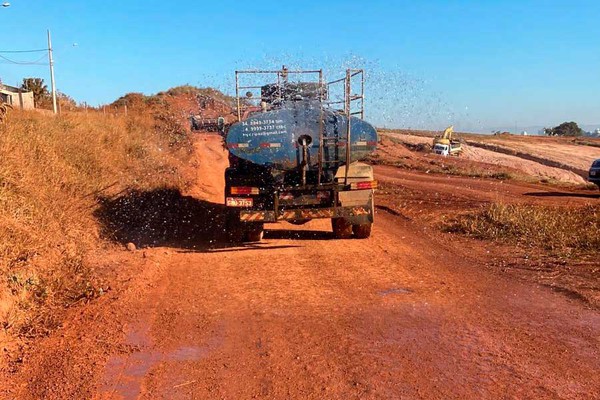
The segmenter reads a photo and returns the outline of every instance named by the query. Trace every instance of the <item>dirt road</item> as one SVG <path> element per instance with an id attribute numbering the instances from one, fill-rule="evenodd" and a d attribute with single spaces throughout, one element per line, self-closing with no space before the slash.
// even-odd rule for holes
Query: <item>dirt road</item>
<path id="1" fill-rule="evenodd" d="M 108 296 L 74 314 L 72 321 L 39 346 L 41 350 L 17 376 L 9 398 L 182 399 L 237 399 L 258 398 L 281 399 L 494 399 L 507 398 L 590 399 L 600 397 L 600 313 L 549 289 L 515 281 L 483 267 L 488 258 L 487 243 L 467 248 L 448 242 L 415 219 L 379 211 L 372 239 L 364 240 L 333 240 L 326 221 L 314 221 L 301 227 L 285 224 L 268 226 L 264 243 L 230 248 L 222 242 L 222 218 L 218 215 L 220 208 L 206 199 L 197 208 L 196 223 L 204 226 L 202 241 L 185 241 L 185 233 L 135 252 L 115 251 L 110 256 L 120 279 Z M 215 163 L 224 162 L 214 142 L 205 145 Z M 388 167 L 379 170 L 380 179 L 411 179 L 396 176 Z M 219 197 L 210 187 L 195 194 Z M 435 189 L 448 195 L 453 189 L 441 186 Z"/>
<path id="2" fill-rule="evenodd" d="M 406 225 L 389 216 L 381 215 L 372 241 L 331 241 L 323 223 L 315 223 L 301 231 L 270 230 L 265 245 L 206 252 L 176 252 L 164 259 L 168 266 L 152 283 L 144 297 L 147 301 L 139 317 L 128 327 L 126 344 L 138 347 L 138 352 L 110 357 L 99 393 L 100 398 L 335 398 L 496 398 L 508 397 L 561 398 L 591 398 L 600 385 L 598 335 L 600 324 L 599 315 L 548 291 L 508 282 L 477 268 L 478 257 L 433 244 Z M 297 233 L 301 239 L 289 239 Z"/>

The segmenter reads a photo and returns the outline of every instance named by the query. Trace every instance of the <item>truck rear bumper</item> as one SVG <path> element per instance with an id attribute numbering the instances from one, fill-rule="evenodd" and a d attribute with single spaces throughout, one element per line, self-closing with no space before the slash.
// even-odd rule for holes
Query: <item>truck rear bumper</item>
<path id="1" fill-rule="evenodd" d="M 273 222 L 282 221 L 315 219 L 324 218 L 338 218 L 342 217 L 347 218 L 358 223 L 362 221 L 373 221 L 372 208 L 367 206 L 349 206 L 345 207 L 320 208 L 304 209 L 300 209 L 282 210 L 276 215 L 275 211 L 266 211 L 244 210 L 239 211 L 240 222 Z"/>

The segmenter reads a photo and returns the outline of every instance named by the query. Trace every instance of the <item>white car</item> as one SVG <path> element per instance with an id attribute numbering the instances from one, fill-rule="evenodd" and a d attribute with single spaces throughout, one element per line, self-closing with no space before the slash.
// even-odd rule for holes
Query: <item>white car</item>
<path id="1" fill-rule="evenodd" d="M 436 154 L 447 156 L 450 154 L 450 146 L 445 144 L 439 144 L 439 143 L 434 146 L 433 151 Z"/>

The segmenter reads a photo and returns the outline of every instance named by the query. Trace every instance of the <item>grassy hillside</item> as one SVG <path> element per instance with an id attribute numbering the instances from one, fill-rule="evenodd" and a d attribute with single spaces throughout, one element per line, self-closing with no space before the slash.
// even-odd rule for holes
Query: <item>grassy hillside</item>
<path id="1" fill-rule="evenodd" d="M 27 336 L 36 336 L 52 328 L 56 322 L 50 310 L 91 298 L 101 294 L 85 261 L 86 252 L 101 245 L 99 227 L 93 216 L 101 197 L 107 197 L 131 188 L 145 190 L 168 186 L 181 189 L 187 184 L 182 172 L 189 156 L 189 141 L 173 139 L 183 134 L 164 120 L 159 120 L 144 114 L 123 116 L 104 115 L 100 113 L 73 113 L 57 117 L 31 112 L 15 112 L 11 114 L 10 122 L 0 125 L 0 325 L 0 340 L 2 332 L 16 333 Z"/>

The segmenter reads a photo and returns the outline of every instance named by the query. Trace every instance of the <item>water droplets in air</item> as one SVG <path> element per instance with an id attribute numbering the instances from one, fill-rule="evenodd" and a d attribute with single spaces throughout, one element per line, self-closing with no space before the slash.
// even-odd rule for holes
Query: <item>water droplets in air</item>
<path id="1" fill-rule="evenodd" d="M 238 60 L 232 69 L 245 70 L 254 70 L 258 69 L 279 70 L 284 65 L 291 70 L 301 69 L 306 70 L 314 70 L 323 69 L 324 79 L 327 82 L 343 77 L 347 68 L 365 69 L 365 119 L 377 126 L 385 128 L 441 129 L 451 124 L 476 129 L 479 125 L 469 114 L 469 108 L 464 106 L 456 107 L 451 105 L 449 94 L 443 92 L 442 85 L 434 79 L 406 69 L 399 65 L 385 65 L 377 60 L 372 60 L 353 54 L 341 57 L 325 54 L 318 56 L 308 56 L 291 52 L 274 55 L 267 54 L 253 60 Z M 235 94 L 235 76 L 233 71 L 224 71 L 222 76 L 210 76 L 215 80 L 205 85 L 213 86 L 230 95 Z M 343 85 L 330 87 L 329 101 L 343 101 Z M 268 83 L 264 78 L 260 77 L 249 77 L 244 83 L 249 86 L 258 86 Z M 353 93 L 360 93 L 360 80 L 353 82 Z M 290 81 L 304 81 L 297 75 L 290 74 Z"/>

